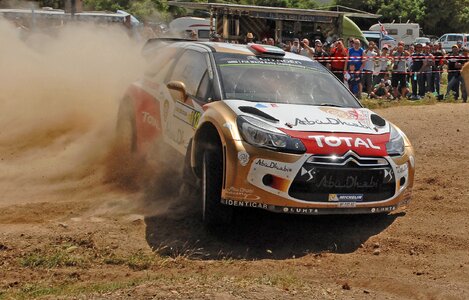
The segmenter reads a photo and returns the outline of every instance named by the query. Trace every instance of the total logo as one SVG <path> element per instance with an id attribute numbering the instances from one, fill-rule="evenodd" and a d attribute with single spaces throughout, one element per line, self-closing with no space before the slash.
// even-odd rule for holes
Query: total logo
<path id="1" fill-rule="evenodd" d="M 157 121 L 155 117 L 152 116 L 149 112 L 143 111 L 142 114 L 143 122 L 149 124 L 151 126 L 157 128 L 155 129 L 160 129 Z"/>
<path id="2" fill-rule="evenodd" d="M 316 141 L 318 147 L 322 148 L 326 145 L 330 147 L 340 147 L 345 144 L 345 146 L 358 148 L 363 147 L 368 149 L 372 149 L 381 150 L 381 146 L 374 145 L 370 138 L 364 138 L 364 139 L 357 137 L 356 138 L 350 137 L 339 137 L 333 136 L 315 135 L 311 135 L 307 137 Z"/>

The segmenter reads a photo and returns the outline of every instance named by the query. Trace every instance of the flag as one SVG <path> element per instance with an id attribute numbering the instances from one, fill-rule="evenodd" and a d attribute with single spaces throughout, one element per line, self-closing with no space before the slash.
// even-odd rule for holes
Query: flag
<path id="1" fill-rule="evenodd" d="M 382 35 L 388 35 L 388 33 L 385 28 L 383 24 L 381 24 L 378 20 L 378 23 L 380 27 L 380 31 Z"/>

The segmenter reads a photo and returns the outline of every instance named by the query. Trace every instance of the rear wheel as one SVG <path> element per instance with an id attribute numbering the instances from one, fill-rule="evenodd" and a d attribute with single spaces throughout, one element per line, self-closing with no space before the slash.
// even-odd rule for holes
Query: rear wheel
<path id="1" fill-rule="evenodd" d="M 233 211 L 232 207 L 221 204 L 221 195 L 223 176 L 223 163 L 222 154 L 213 150 L 206 150 L 203 155 L 202 174 L 201 186 L 202 192 L 202 213 L 204 224 L 209 227 L 213 228 L 222 225 L 226 225 L 232 222 L 233 216 Z"/>
<path id="2" fill-rule="evenodd" d="M 139 190 L 139 178 L 140 171 L 144 165 L 138 158 L 136 143 L 136 139 L 135 118 L 133 113 L 133 109 L 131 105 L 130 99 L 124 99 L 121 103 L 119 109 L 114 140 L 112 147 L 107 157 L 106 166 L 106 181 L 111 182 L 122 188 L 129 190 Z"/>
<path id="3" fill-rule="evenodd" d="M 128 99 L 124 99 L 124 100 L 119 108 L 117 124 L 116 129 L 116 143 L 119 148 L 126 154 L 131 155 L 136 152 L 136 138 L 135 121 L 132 108 L 131 107 Z"/>

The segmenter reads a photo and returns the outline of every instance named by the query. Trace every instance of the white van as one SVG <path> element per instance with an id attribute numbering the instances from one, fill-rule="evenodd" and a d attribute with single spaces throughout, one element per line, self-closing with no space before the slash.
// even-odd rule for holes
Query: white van
<path id="1" fill-rule="evenodd" d="M 194 17 L 183 17 L 172 20 L 169 24 L 170 31 L 174 33 L 188 35 L 194 30 L 197 34 L 197 40 L 208 41 L 210 36 L 210 20 L 202 18 Z"/>
<path id="2" fill-rule="evenodd" d="M 394 38 L 398 41 L 403 41 L 407 45 L 411 45 L 420 34 L 420 27 L 418 23 L 381 23 L 384 27 L 388 35 Z M 368 29 L 375 31 L 380 31 L 380 24 L 374 24 Z"/>
<path id="3" fill-rule="evenodd" d="M 379 49 L 382 49 L 384 45 L 388 46 L 388 48 L 393 48 L 397 46 L 397 42 L 395 39 L 388 35 L 382 35 L 380 31 L 361 31 L 363 32 L 363 36 L 369 41 L 367 42 L 373 41 L 377 45 L 378 45 Z"/>
<path id="4" fill-rule="evenodd" d="M 457 44 L 460 40 L 465 48 L 469 46 L 469 33 L 448 33 L 443 35 L 437 40 L 437 42 L 442 44 L 442 48 L 446 51 L 451 51 L 452 46 Z"/>

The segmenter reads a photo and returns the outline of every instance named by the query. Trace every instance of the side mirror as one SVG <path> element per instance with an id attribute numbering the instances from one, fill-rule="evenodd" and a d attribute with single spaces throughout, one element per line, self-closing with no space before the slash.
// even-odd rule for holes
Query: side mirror
<path id="1" fill-rule="evenodd" d="M 186 102 L 185 101 L 187 97 L 186 87 L 184 83 L 180 81 L 171 81 L 166 85 L 169 90 L 173 99 L 177 101 L 184 102 Z"/>

